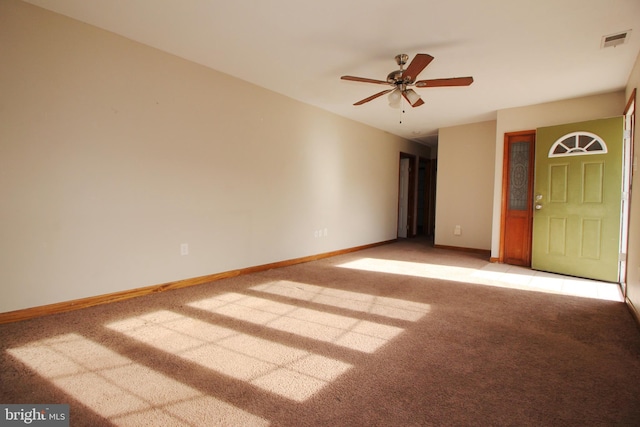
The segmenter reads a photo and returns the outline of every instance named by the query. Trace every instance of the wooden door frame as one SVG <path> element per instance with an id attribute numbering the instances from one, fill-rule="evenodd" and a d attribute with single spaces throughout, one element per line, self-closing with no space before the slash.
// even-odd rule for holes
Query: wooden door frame
<path id="1" fill-rule="evenodd" d="M 619 279 L 623 295 L 626 299 L 627 289 L 628 268 L 629 230 L 631 207 L 631 199 L 634 170 L 635 142 L 634 137 L 636 113 L 637 108 L 636 101 L 636 89 L 634 88 L 627 102 L 623 113 L 624 119 L 624 128 L 626 132 L 626 119 L 632 106 L 633 108 L 631 119 L 631 125 L 629 139 L 629 145 L 628 158 L 625 158 L 623 165 L 623 176 L 628 173 L 628 183 L 623 190 L 627 193 L 625 209 L 621 214 L 626 217 L 621 220 L 627 224 L 621 224 L 621 228 L 627 235 L 621 235 L 621 261 L 625 263 L 621 267 Z"/>
<path id="2" fill-rule="evenodd" d="M 534 135 L 534 142 L 535 140 L 536 131 L 534 128 L 533 130 L 529 130 L 513 132 L 507 132 L 504 134 L 503 155 L 502 186 L 501 214 L 500 229 L 500 238 L 498 262 L 503 264 L 504 260 L 505 235 L 506 221 L 506 213 L 508 205 L 507 201 L 508 197 L 509 153 L 509 149 L 508 142 L 510 137 L 515 137 L 523 135 Z M 529 172 L 529 193 L 532 194 L 534 183 L 535 157 L 532 161 L 534 163 L 534 167 Z M 532 229 L 529 238 L 529 258 L 531 255 Z"/>

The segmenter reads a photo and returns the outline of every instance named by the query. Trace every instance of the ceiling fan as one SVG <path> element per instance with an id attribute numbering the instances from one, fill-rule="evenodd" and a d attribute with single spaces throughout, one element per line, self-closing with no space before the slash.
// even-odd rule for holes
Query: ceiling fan
<path id="1" fill-rule="evenodd" d="M 388 85 L 392 86 L 392 88 L 380 92 L 354 103 L 355 106 L 364 104 L 385 94 L 389 93 L 389 105 L 399 109 L 402 97 L 406 99 L 412 107 L 417 107 L 425 103 L 420 96 L 410 87 L 414 86 L 418 88 L 453 86 L 468 86 L 473 83 L 473 77 L 462 77 L 422 80 L 416 81 L 417 76 L 430 64 L 434 57 L 427 54 L 417 54 L 405 70 L 404 67 L 408 60 L 408 55 L 404 54 L 395 55 L 395 59 L 400 69 L 389 73 L 386 80 L 380 80 L 350 76 L 342 76 L 341 79 L 346 80 L 369 83 Z"/>

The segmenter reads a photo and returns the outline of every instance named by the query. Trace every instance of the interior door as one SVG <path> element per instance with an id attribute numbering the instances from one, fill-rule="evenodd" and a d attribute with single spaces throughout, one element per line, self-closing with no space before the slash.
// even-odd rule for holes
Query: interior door
<path id="1" fill-rule="evenodd" d="M 623 153 L 623 117 L 612 118 L 537 129 L 536 152 L 532 257 L 532 268 L 563 274 L 614 282 L 619 282 L 619 257 L 620 249 Z"/>

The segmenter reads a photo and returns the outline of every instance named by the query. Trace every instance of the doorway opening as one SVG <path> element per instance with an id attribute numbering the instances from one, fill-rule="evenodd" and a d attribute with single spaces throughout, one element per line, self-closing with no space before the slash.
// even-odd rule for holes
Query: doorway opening
<path id="1" fill-rule="evenodd" d="M 418 159 L 418 184 L 417 193 L 418 197 L 417 208 L 417 234 L 433 240 L 435 230 L 435 202 L 436 182 L 437 166 L 436 159 L 422 158 Z"/>
<path id="2" fill-rule="evenodd" d="M 416 217 L 415 213 L 416 209 L 416 156 L 401 152 L 400 155 L 398 211 L 397 238 L 404 238 L 416 236 Z"/>

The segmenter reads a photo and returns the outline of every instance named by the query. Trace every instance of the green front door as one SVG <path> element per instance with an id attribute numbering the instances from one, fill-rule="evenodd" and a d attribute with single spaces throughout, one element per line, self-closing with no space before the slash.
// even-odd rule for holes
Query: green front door
<path id="1" fill-rule="evenodd" d="M 536 129 L 536 145 L 532 255 L 532 269 L 613 282 L 619 282 L 619 268 L 623 148 L 623 116 L 605 119 Z"/>

